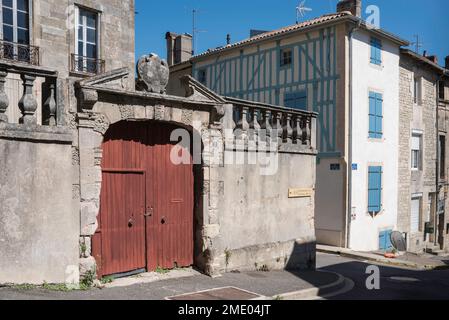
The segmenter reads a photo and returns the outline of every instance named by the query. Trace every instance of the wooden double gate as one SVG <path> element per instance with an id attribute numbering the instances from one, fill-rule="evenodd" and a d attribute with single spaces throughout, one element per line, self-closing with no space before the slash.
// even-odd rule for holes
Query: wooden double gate
<path id="1" fill-rule="evenodd" d="M 97 262 L 97 274 L 101 276 L 126 273 L 145 269 L 151 271 L 161 268 L 168 269 L 193 265 L 194 247 L 194 174 L 191 154 L 190 150 L 185 150 L 190 156 L 190 164 L 174 165 L 169 157 L 176 143 L 170 142 L 170 134 L 179 127 L 170 124 L 154 122 L 120 122 L 109 129 L 105 137 L 103 148 L 102 174 L 103 178 L 100 203 L 99 227 L 93 239 L 92 250 Z"/>

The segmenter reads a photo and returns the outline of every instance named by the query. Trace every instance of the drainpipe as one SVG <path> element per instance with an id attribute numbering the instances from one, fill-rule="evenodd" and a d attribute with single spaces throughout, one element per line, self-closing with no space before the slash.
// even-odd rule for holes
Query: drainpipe
<path id="1" fill-rule="evenodd" d="M 350 227 L 352 219 L 352 148 L 353 150 L 352 141 L 353 119 L 353 87 L 352 83 L 353 79 L 353 38 L 354 32 L 360 28 L 362 21 L 359 19 L 356 25 L 352 27 L 349 33 L 349 121 L 348 144 L 348 197 L 347 201 L 348 205 L 345 227 L 346 242 L 345 245 L 346 248 L 350 248 Z"/>

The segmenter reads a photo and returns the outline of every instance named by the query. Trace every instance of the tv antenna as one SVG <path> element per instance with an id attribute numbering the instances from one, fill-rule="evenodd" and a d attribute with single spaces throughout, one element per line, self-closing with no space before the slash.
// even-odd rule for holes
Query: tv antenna
<path id="1" fill-rule="evenodd" d="M 196 24 L 197 23 L 196 18 L 197 14 L 201 12 L 200 11 L 196 9 L 193 9 L 192 12 L 192 56 L 195 55 L 196 49 L 196 38 L 198 33 L 202 32 L 206 32 L 208 31 L 204 30 L 197 29 Z"/>
<path id="2" fill-rule="evenodd" d="M 305 4 L 306 0 L 301 1 L 303 2 L 298 3 L 300 4 L 296 7 L 296 24 L 298 24 L 301 17 L 302 19 L 306 14 L 307 12 L 311 12 L 312 10 L 312 9 L 305 6 Z"/>
<path id="3" fill-rule="evenodd" d="M 423 46 L 423 44 L 421 40 L 420 41 L 420 36 L 416 34 L 415 36 L 414 34 L 414 37 L 415 41 L 410 44 L 413 46 L 415 46 L 415 53 L 420 54 L 420 48 L 424 47 Z"/>

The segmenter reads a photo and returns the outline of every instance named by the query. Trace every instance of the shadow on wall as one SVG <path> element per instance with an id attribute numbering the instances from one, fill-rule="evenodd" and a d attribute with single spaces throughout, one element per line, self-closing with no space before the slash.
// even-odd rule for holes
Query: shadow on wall
<path id="1" fill-rule="evenodd" d="M 285 266 L 285 270 L 291 271 L 304 270 L 311 270 L 311 271 L 316 269 L 316 242 L 312 242 L 300 244 L 295 242 L 292 252 Z"/>

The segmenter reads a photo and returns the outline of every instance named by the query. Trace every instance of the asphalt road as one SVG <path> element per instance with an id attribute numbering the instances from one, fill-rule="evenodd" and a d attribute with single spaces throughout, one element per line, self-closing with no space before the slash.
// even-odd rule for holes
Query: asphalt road
<path id="1" fill-rule="evenodd" d="M 371 274 L 367 274 L 367 267 L 374 265 L 370 262 L 360 261 L 333 255 L 319 253 L 317 259 L 317 267 L 321 270 L 336 272 L 353 281 L 355 285 L 353 289 L 346 293 L 330 298 L 332 300 L 445 300 L 449 299 L 449 270 L 435 271 L 423 271 L 409 270 L 388 266 L 379 266 L 379 279 L 380 289 L 368 290 L 366 284 L 368 278 Z"/>

